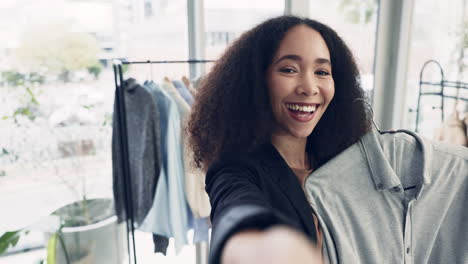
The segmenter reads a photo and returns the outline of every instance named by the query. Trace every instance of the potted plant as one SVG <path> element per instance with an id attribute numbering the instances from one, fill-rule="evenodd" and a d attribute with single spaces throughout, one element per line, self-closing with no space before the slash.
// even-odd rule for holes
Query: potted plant
<path id="1" fill-rule="evenodd" d="M 47 264 L 61 263 L 70 264 L 101 263 L 122 263 L 126 256 L 126 230 L 124 224 L 118 224 L 114 211 L 113 201 L 111 199 L 99 198 L 97 199 L 85 199 L 67 205 L 55 211 L 53 215 L 60 219 L 60 224 L 58 230 L 52 233 L 46 233 L 46 237 L 48 242 L 47 249 Z"/>
<path id="2" fill-rule="evenodd" d="M 75 264 L 94 263 L 122 263 L 126 257 L 126 228 L 124 223 L 117 223 L 112 198 L 89 198 L 86 181 L 90 173 L 83 173 L 83 159 L 92 159 L 95 154 L 94 140 L 86 139 L 75 139 L 80 137 L 70 136 L 68 127 L 49 127 L 46 133 L 52 140 L 59 139 L 53 148 L 46 149 L 52 153 L 41 152 L 41 162 L 30 161 L 38 171 L 49 171 L 57 176 L 61 183 L 65 185 L 73 195 L 73 198 L 67 197 L 62 199 L 71 202 L 54 211 L 49 219 L 56 219 L 50 222 L 45 220 L 39 231 L 45 231 L 45 244 L 47 248 L 47 264 L 57 263 L 64 264 L 71 263 Z M 3 116 L 1 120 L 12 120 L 16 126 L 21 127 L 24 120 L 36 124 L 36 113 L 39 106 L 39 101 L 36 97 L 33 89 L 25 86 L 25 103 L 16 109 L 11 116 Z M 0 234 L 0 255 L 16 245 L 22 236 L 30 230 L 37 230 L 37 227 L 28 227 L 23 230 L 17 230 Z M 0 157 L 10 159 L 14 162 L 18 161 L 17 153 L 13 150 L 0 147 Z M 107 115 L 101 128 L 110 128 Z M 85 111 L 92 109 L 92 105 L 81 105 Z M 0 170 L 0 177 L 8 177 L 5 171 Z M 42 154 L 47 154 L 47 160 L 43 160 Z M 42 126 L 48 122 L 41 121 Z M 88 129 L 82 125 L 80 129 Z"/>
<path id="3" fill-rule="evenodd" d="M 95 149 L 93 141 L 88 139 L 62 141 L 58 143 L 58 149 L 61 157 L 71 165 L 70 176 L 56 169 L 56 174 L 62 182 L 75 196 L 75 201 L 64 206 L 52 213 L 59 223 L 56 227 L 54 232 L 44 232 L 47 243 L 47 254 L 48 264 L 62 263 L 67 264 L 104 263 L 122 263 L 126 257 L 126 228 L 124 223 L 118 223 L 114 208 L 113 200 L 109 198 L 87 198 L 86 173 L 82 173 L 83 159 L 95 155 Z"/>

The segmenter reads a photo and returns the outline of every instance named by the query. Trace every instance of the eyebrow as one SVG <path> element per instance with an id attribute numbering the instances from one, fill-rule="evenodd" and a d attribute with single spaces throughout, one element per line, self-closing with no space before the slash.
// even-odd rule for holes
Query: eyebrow
<path id="1" fill-rule="evenodd" d="M 283 56 L 274 62 L 274 64 L 277 64 L 283 60 L 288 59 L 290 59 L 296 61 L 302 61 L 302 57 L 301 57 L 298 55 L 293 54 L 289 54 Z M 314 62 L 314 63 L 319 64 L 327 64 L 331 66 L 331 63 L 329 59 L 323 58 L 317 58 Z"/>
<path id="2" fill-rule="evenodd" d="M 323 58 L 317 58 L 315 61 L 316 64 L 329 64 L 327 65 L 331 66 L 331 63 L 329 59 Z"/>
<path id="3" fill-rule="evenodd" d="M 302 59 L 299 55 L 289 54 L 287 55 L 285 55 L 280 58 L 274 62 L 274 64 L 278 64 L 280 62 L 284 60 L 289 59 L 297 61 L 302 61 Z"/>

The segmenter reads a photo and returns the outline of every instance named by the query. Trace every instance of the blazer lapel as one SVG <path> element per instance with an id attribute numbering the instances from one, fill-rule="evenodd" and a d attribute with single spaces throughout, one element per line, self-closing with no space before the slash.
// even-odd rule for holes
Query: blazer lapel
<path id="1" fill-rule="evenodd" d="M 300 217 L 302 223 L 314 242 L 316 241 L 316 230 L 315 228 L 312 209 L 308 202 L 300 183 L 293 171 L 289 167 L 284 159 L 272 144 L 265 144 L 261 149 L 260 159 L 261 165 L 264 169 L 269 174 L 282 190 Z"/>

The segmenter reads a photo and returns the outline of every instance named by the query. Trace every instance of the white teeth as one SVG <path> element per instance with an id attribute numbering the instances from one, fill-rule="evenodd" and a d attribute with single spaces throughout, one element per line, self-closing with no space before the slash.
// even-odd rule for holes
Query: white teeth
<path id="1" fill-rule="evenodd" d="M 314 112 L 316 109 L 316 105 L 308 106 L 303 106 L 295 104 L 286 104 L 286 106 L 290 109 L 295 111 L 310 112 Z"/>

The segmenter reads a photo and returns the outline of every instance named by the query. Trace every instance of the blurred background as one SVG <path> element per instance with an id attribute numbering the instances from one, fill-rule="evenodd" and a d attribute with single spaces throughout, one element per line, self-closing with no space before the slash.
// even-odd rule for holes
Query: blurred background
<path id="1" fill-rule="evenodd" d="M 440 96 L 424 97 L 418 108 L 418 97 L 421 80 L 438 83 L 443 79 L 458 82 L 468 82 L 468 6 L 466 0 L 413 0 L 403 1 L 381 0 L 238 0 L 234 1 L 222 0 L 1 0 L 0 8 L 0 235 L 5 232 L 28 229 L 9 245 L 0 245 L 8 249 L 0 258 L 0 264 L 15 263 L 46 263 L 47 249 L 47 226 L 39 222 L 60 207 L 84 199 L 112 198 L 112 169 L 111 150 L 112 116 L 115 89 L 112 60 L 117 59 L 132 61 L 205 59 L 216 60 L 230 43 L 246 30 L 270 17 L 285 14 L 296 14 L 318 20 L 334 28 L 346 41 L 354 53 L 360 68 L 362 84 L 373 104 L 377 123 L 384 128 L 396 128 L 416 129 L 416 112 L 419 108 L 419 132 L 432 139 L 441 123 Z M 186 75 L 194 80 L 209 71 L 212 64 L 208 63 L 192 68 L 187 64 L 161 65 L 133 65 L 124 67 L 126 77 L 162 79 L 165 75 L 175 79 Z M 153 253 L 151 235 L 137 232 L 136 239 L 139 263 L 195 263 L 195 248 L 187 245 L 179 256 L 169 247 L 168 257 Z M 444 110 L 447 117 L 453 112 L 456 100 L 446 100 Z M 467 90 L 447 88 L 446 93 L 467 98 Z M 460 114 L 468 111 L 464 100 L 455 105 Z M 424 63 L 435 59 L 443 70 L 443 77 L 436 63 L 428 64 L 421 79 Z M 431 86 L 432 91 L 441 87 Z"/>

